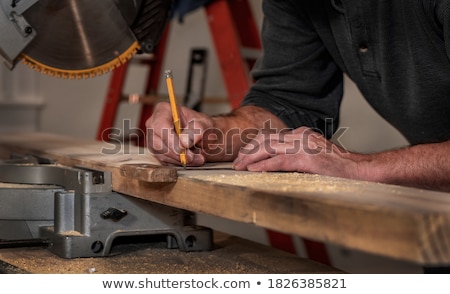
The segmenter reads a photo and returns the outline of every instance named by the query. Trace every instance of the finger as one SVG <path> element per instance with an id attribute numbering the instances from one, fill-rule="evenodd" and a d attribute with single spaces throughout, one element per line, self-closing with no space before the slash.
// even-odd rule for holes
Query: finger
<path id="1" fill-rule="evenodd" d="M 188 150 L 187 154 L 189 158 L 188 159 L 188 165 L 191 166 L 200 166 L 204 165 L 206 161 L 204 156 L 202 155 L 204 154 L 195 153 L 190 150 Z"/>
<path id="2" fill-rule="evenodd" d="M 150 151 L 158 156 L 160 160 L 166 163 L 172 163 L 178 162 L 179 165 L 179 154 L 184 147 L 180 145 L 180 140 L 174 129 L 173 120 L 169 103 L 163 102 L 156 105 L 153 114 L 146 123 L 147 129 L 147 145 Z"/>
<path id="3" fill-rule="evenodd" d="M 290 133 L 300 135 L 307 133 L 314 132 L 311 128 L 304 126 L 300 126 L 302 127 L 299 127 L 291 131 Z"/>
<path id="4" fill-rule="evenodd" d="M 147 135 L 147 145 L 149 149 L 153 152 L 157 154 L 166 154 L 169 150 L 168 146 L 173 146 L 173 138 L 171 139 L 169 138 L 171 133 L 173 134 L 173 123 L 171 118 L 170 107 L 168 103 L 161 102 L 157 104 L 151 117 L 146 121 Z"/>
<path id="5" fill-rule="evenodd" d="M 299 156 L 295 155 L 280 155 L 272 157 L 250 164 L 247 166 L 247 170 L 256 172 L 257 171 L 265 172 L 278 171 L 295 171 L 299 172 L 303 171 L 302 164 L 301 160 L 300 160 Z"/>
<path id="6" fill-rule="evenodd" d="M 252 142 L 253 147 L 245 146 L 241 151 L 236 159 L 234 163 L 234 167 L 238 170 L 245 170 L 250 165 L 255 163 L 275 156 L 282 155 L 293 155 L 298 154 L 303 152 L 304 146 L 300 140 L 297 135 L 291 135 L 291 138 L 285 142 L 281 142 L 277 140 L 267 140 L 259 145 L 255 145 L 255 142 Z"/>
<path id="7" fill-rule="evenodd" d="M 179 155 L 182 149 L 186 150 L 187 163 L 191 166 L 199 166 L 205 164 L 205 157 L 198 148 L 194 148 L 194 145 L 202 139 L 203 132 L 207 127 L 207 122 L 202 121 L 206 119 L 202 115 L 188 108 L 184 107 L 180 107 L 180 118 L 183 118 L 183 124 L 184 128 L 182 133 L 179 137 L 175 132 L 171 112 L 170 103 L 162 102 L 156 105 L 152 116 L 147 120 L 146 125 L 148 129 L 148 148 L 157 158 L 161 162 L 165 164 L 181 165 Z M 187 118 L 191 119 L 189 123 L 184 124 Z"/>
<path id="8" fill-rule="evenodd" d="M 233 168 L 237 170 L 246 170 L 248 165 L 268 158 L 275 155 L 275 150 L 271 150 L 270 143 L 267 142 L 259 143 L 258 144 L 257 140 L 251 142 L 242 148 L 233 163 Z"/>
<path id="9" fill-rule="evenodd" d="M 176 164 L 180 165 L 181 164 L 180 157 L 180 148 L 172 145 L 174 147 L 170 147 L 166 145 L 160 140 L 159 139 L 158 143 L 154 143 L 153 147 L 149 147 L 150 152 L 161 162 L 166 163 Z"/>
<path id="10" fill-rule="evenodd" d="M 155 155 L 155 156 L 162 165 L 175 165 L 180 166 L 181 164 L 181 163 L 178 157 L 178 159 L 174 159 L 165 155 Z"/>

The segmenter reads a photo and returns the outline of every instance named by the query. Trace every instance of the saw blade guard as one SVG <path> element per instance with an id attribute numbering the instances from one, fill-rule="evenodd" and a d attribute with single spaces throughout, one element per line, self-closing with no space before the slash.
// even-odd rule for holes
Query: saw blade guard
<path id="1" fill-rule="evenodd" d="M 94 77 L 107 73 L 127 62 L 137 53 L 151 53 L 158 42 L 168 20 L 172 1 L 162 0 L 104 0 L 100 1 L 82 0 L 41 0 L 23 12 L 23 17 L 37 35 L 26 47 L 18 58 L 33 69 L 44 74 L 60 78 L 78 79 Z"/>

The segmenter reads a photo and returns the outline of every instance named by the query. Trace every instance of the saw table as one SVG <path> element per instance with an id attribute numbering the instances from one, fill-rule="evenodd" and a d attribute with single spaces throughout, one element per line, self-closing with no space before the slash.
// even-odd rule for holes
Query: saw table
<path id="1" fill-rule="evenodd" d="M 73 168 L 82 168 L 111 175 L 111 191 L 134 198 L 184 211 L 203 213 L 254 225 L 319 241 L 332 243 L 348 248 L 427 266 L 450 266 L 450 194 L 376 183 L 365 182 L 299 173 L 261 173 L 239 172 L 227 169 L 197 169 L 181 170 L 170 167 L 163 167 L 145 150 L 125 144 L 113 144 L 42 133 L 9 133 L 0 135 L 0 154 L 2 158 L 11 158 L 12 154 L 24 154 L 47 159 L 55 164 Z"/>

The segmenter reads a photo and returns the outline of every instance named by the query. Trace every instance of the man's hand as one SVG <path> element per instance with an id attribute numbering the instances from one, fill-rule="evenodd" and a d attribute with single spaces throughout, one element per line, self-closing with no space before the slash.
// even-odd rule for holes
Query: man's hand
<path id="1" fill-rule="evenodd" d="M 214 128 L 213 120 L 208 116 L 185 107 L 181 107 L 180 114 L 183 131 L 179 138 L 175 133 L 171 110 L 169 103 L 164 102 L 156 105 L 153 114 L 146 122 L 147 132 L 147 141 L 149 149 L 162 164 L 169 164 L 180 165 L 179 155 L 181 148 L 186 148 L 187 164 L 191 166 L 199 166 L 205 164 L 205 157 L 201 149 L 194 146 L 201 142 L 206 130 Z"/>
<path id="2" fill-rule="evenodd" d="M 361 180 L 416 187 L 450 192 L 450 141 L 430 144 L 424 144 L 372 154 L 360 154 L 347 151 L 327 140 L 320 134 L 306 127 L 301 127 L 291 132 L 269 133 L 263 131 L 245 146 L 241 150 L 234 162 L 234 168 L 238 170 L 261 171 L 290 171 L 305 172 Z"/>
<path id="3" fill-rule="evenodd" d="M 356 156 L 332 143 L 320 134 L 306 127 L 301 127 L 293 131 L 277 133 L 268 133 L 263 131 L 241 150 L 234 162 L 234 168 L 238 170 L 261 171 L 292 171 L 314 173 L 325 175 L 349 178 L 355 178 L 358 171 L 358 165 L 352 156 Z"/>

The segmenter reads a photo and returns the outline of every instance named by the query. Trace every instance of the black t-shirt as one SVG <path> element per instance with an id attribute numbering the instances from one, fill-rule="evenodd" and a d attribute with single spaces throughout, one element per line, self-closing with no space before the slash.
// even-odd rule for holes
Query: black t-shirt
<path id="1" fill-rule="evenodd" d="M 445 0 L 320 0 L 309 1 L 288 0 L 263 0 L 264 19 L 262 33 L 263 55 L 252 72 L 255 82 L 241 105 L 254 105 L 266 108 L 282 119 L 289 127 L 294 128 L 304 125 L 322 130 L 328 137 L 332 135 L 331 124 L 338 125 L 340 103 L 343 93 L 343 73 L 347 74 L 356 84 L 365 98 L 377 112 L 395 127 L 413 144 L 445 141 L 450 139 L 450 3 Z"/>

